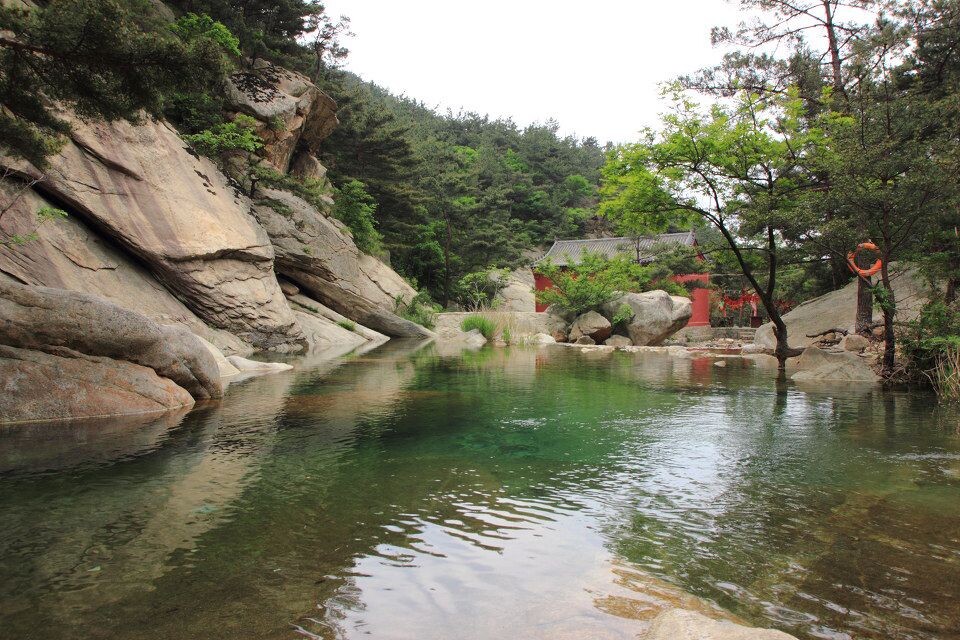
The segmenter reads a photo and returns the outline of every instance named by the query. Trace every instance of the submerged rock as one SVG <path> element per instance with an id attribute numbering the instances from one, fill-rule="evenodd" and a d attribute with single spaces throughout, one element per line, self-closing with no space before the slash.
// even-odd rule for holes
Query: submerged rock
<path id="1" fill-rule="evenodd" d="M 670 609 L 659 614 L 653 621 L 644 639 L 649 640 L 797 640 L 793 636 L 777 630 L 752 628 L 727 621 L 714 620 L 696 612 L 679 609 Z"/>
<path id="2" fill-rule="evenodd" d="M 236 356 L 228 356 L 228 361 L 242 373 L 261 373 L 285 371 L 294 368 L 290 364 L 275 362 L 266 362 L 256 361 Z"/>

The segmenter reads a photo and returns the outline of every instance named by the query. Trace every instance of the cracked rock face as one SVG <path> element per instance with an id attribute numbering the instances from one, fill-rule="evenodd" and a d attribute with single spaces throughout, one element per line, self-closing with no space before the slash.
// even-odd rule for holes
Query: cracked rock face
<path id="1" fill-rule="evenodd" d="M 5 274 L 14 280 L 25 284 L 71 290 L 100 296 L 122 307 L 140 312 L 159 324 L 179 324 L 214 344 L 218 349 L 229 354 L 247 354 L 251 347 L 229 332 L 208 327 L 201 319 L 157 281 L 146 268 L 99 235 L 76 215 L 37 227 L 34 215 L 40 208 L 54 204 L 28 189 L 0 219 L 0 234 L 9 237 L 15 234 L 25 236 L 35 231 L 37 240 L 14 246 L 0 246 L 0 278 Z M 0 183 L 0 200 L 7 202 L 12 199 L 12 191 Z"/>
<path id="2" fill-rule="evenodd" d="M 363 253 L 356 247 L 342 223 L 323 215 L 297 196 L 278 190 L 264 189 L 260 192 L 265 198 L 282 203 L 286 209 L 281 212 L 265 204 L 257 204 L 252 211 L 269 236 L 275 246 L 277 271 L 322 303 L 356 322 L 392 337 L 432 337 L 432 332 L 392 313 L 397 296 L 410 300 L 416 292 L 395 272 L 377 259 Z"/>
<path id="3" fill-rule="evenodd" d="M 265 141 L 264 151 L 265 159 L 279 172 L 286 172 L 296 153 L 309 155 L 315 153 L 321 141 L 330 135 L 339 122 L 336 116 L 336 102 L 310 82 L 307 77 L 260 60 L 253 70 L 233 74 L 228 80 L 227 91 L 229 99 L 237 110 L 258 119 L 263 125 L 257 132 Z"/>
<path id="4" fill-rule="evenodd" d="M 53 160 L 46 179 L 37 186 L 49 200 L 80 217 L 149 269 L 187 307 L 209 325 L 232 333 L 257 348 L 281 351 L 300 351 L 307 342 L 276 281 L 273 270 L 274 251 L 269 238 L 249 214 L 250 202 L 228 185 L 225 177 L 207 160 L 193 156 L 177 134 L 168 124 L 148 120 L 138 127 L 125 122 L 92 125 L 74 120 L 71 140 Z"/>

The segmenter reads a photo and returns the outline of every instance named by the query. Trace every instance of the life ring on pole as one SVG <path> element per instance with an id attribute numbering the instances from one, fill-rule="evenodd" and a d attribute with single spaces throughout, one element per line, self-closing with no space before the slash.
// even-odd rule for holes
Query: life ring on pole
<path id="1" fill-rule="evenodd" d="M 856 257 L 859 251 L 864 250 L 879 251 L 878 247 L 870 241 L 858 244 L 855 250 L 848 253 L 848 266 L 854 273 L 863 278 L 867 278 L 875 274 L 881 270 L 882 266 L 882 261 L 879 257 L 868 269 L 863 269 L 857 266 L 856 261 Z"/>

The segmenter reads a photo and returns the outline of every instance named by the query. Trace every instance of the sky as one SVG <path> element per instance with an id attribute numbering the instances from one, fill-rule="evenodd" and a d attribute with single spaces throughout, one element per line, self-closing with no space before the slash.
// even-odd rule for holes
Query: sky
<path id="1" fill-rule="evenodd" d="M 643 127 L 656 125 L 663 108 L 658 85 L 679 75 L 719 62 L 723 53 L 710 45 L 710 28 L 715 25 L 734 26 L 740 19 L 736 4 L 721 0 L 485 0 L 477 3 L 452 0 L 328 0 L 324 3 L 330 16 L 348 15 L 354 35 L 344 41 L 351 52 L 344 66 L 365 79 L 444 111 L 464 109 L 495 116 L 512 117 L 519 126 L 555 118 L 563 133 L 618 142 L 634 141 Z"/>

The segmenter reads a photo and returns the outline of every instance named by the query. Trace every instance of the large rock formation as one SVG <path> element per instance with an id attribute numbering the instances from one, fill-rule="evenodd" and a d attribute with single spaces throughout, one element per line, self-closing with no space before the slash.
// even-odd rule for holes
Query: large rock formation
<path id="1" fill-rule="evenodd" d="M 352 320 L 389 336 L 426 338 L 433 335 L 430 331 L 391 312 L 396 299 L 410 300 L 416 293 L 402 278 L 377 259 L 360 251 L 349 236 L 349 230 L 337 220 L 326 216 L 299 197 L 287 192 L 271 189 L 262 189 L 263 203 L 253 207 L 254 214 L 273 242 L 276 252 L 276 270 L 320 302 Z"/>
<path id="2" fill-rule="evenodd" d="M 280 172 L 286 172 L 293 161 L 302 167 L 317 150 L 320 143 L 331 133 L 338 123 L 336 115 L 336 102 L 320 90 L 303 75 L 274 65 L 259 59 L 252 70 L 236 73 L 227 80 L 228 96 L 235 109 L 259 120 L 262 126 L 257 132 L 265 142 L 264 155 L 267 162 Z"/>
<path id="3" fill-rule="evenodd" d="M 629 293 L 604 305 L 602 310 L 607 318 L 614 318 L 622 305 L 628 305 L 635 315 L 626 323 L 627 334 L 636 346 L 656 346 L 685 326 L 692 314 L 692 303 L 687 297 L 672 296 L 661 290 L 656 290 L 642 293 Z"/>
<path id="4" fill-rule="evenodd" d="M 208 324 L 229 331 L 258 348 L 286 351 L 302 350 L 307 342 L 279 288 L 273 270 L 274 253 L 268 236 L 249 214 L 250 202 L 234 189 L 210 161 L 193 155 L 169 124 L 150 120 L 138 126 L 123 122 L 89 124 L 74 119 L 72 136 L 60 154 L 52 158 L 48 176 L 36 186 L 53 202 L 82 217 L 123 250 L 138 259 L 185 304 Z"/>
<path id="5" fill-rule="evenodd" d="M 857 283 L 854 281 L 840 289 L 802 303 L 782 317 L 788 328 L 788 342 L 791 347 L 798 348 L 806 347 L 816 341 L 817 337 L 806 337 L 837 328 L 853 331 L 855 327 Z M 896 298 L 898 322 L 918 318 L 920 309 L 928 302 L 927 287 L 914 268 L 899 269 L 892 265 L 891 284 Z M 767 323 L 758 328 L 754 341 L 762 347 L 773 349 L 776 345 L 772 323 Z M 882 312 L 875 304 L 874 321 L 882 321 Z"/>
<path id="6" fill-rule="evenodd" d="M 223 393 L 217 361 L 198 338 L 182 327 L 158 325 L 145 316 L 118 306 L 96 296 L 63 290 L 27 286 L 0 279 L 0 345 L 4 346 L 0 360 L 4 399 L 0 407 L 0 421 L 38 420 L 141 412 L 166 409 L 192 404 L 196 400 L 220 397 Z"/>
<path id="7" fill-rule="evenodd" d="M 16 245 L 0 244 L 0 279 L 5 273 L 14 280 L 25 284 L 64 289 L 98 295 L 122 307 L 140 312 L 160 324 L 179 324 L 205 339 L 227 354 L 246 354 L 253 348 L 233 334 L 209 326 L 169 291 L 136 259 L 98 235 L 95 230 L 76 215 L 37 227 L 36 211 L 53 203 L 28 189 L 0 219 L 0 237 L 36 235 L 36 240 Z M 11 190 L 0 183 L 0 201 L 10 201 L 13 197 Z"/>

